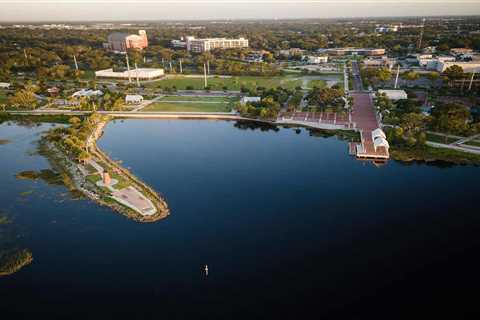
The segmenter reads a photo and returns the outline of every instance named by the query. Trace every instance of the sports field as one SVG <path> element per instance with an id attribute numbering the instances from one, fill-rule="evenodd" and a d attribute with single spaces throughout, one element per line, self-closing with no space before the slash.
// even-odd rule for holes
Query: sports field
<path id="1" fill-rule="evenodd" d="M 231 103 L 189 103 L 181 102 L 177 103 L 171 102 L 158 102 L 151 104 L 141 110 L 141 111 L 146 112 L 156 111 L 173 112 L 230 112 L 232 108 Z"/>
<path id="2" fill-rule="evenodd" d="M 239 98 L 235 97 L 209 97 L 199 96 L 201 97 L 193 96 L 164 96 L 158 101 L 147 106 L 141 110 L 146 112 L 153 111 L 178 112 L 230 112 Z"/>
<path id="3" fill-rule="evenodd" d="M 275 88 L 280 86 L 289 89 L 294 89 L 297 87 L 312 87 L 315 82 L 317 86 L 321 86 L 324 82 L 323 76 L 312 76 L 304 77 L 297 75 L 284 75 L 286 76 L 265 77 L 243 76 L 234 76 L 227 78 L 213 77 L 208 79 L 207 83 L 211 90 L 233 90 L 237 91 L 244 87 L 250 89 L 254 89 L 259 87 L 270 88 Z M 198 78 L 192 78 L 181 76 L 176 76 L 178 77 L 165 79 L 151 84 L 149 84 L 158 88 L 170 88 L 174 87 L 179 90 L 184 90 L 189 89 L 200 90 L 204 89 L 204 79 L 200 77 Z M 308 84 L 312 81 L 312 85 Z M 340 82 L 340 77 L 337 78 Z M 328 78 L 332 77 L 330 74 Z"/>
<path id="4" fill-rule="evenodd" d="M 178 96 L 168 95 L 163 97 L 158 101 L 165 102 L 180 102 L 187 101 L 211 103 L 226 103 L 230 102 L 232 98 L 226 97 L 221 97 L 199 96 Z"/>

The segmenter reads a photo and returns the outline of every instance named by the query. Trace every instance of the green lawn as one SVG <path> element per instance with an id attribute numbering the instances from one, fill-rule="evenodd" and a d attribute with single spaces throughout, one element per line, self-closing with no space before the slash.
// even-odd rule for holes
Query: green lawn
<path id="1" fill-rule="evenodd" d="M 448 144 L 452 143 L 460 139 L 455 138 L 451 137 L 448 137 L 445 141 L 445 137 L 444 136 L 428 133 L 427 134 L 427 140 L 433 142 L 439 143 Z"/>
<path id="2" fill-rule="evenodd" d="M 307 85 L 308 88 L 310 89 L 314 87 L 321 88 L 325 88 L 327 84 L 328 83 L 324 80 L 310 80 Z"/>
<path id="3" fill-rule="evenodd" d="M 227 103 L 229 102 L 231 98 L 227 97 L 208 97 L 188 96 L 165 96 L 158 100 L 162 102 L 181 101 L 185 101 L 206 102 L 210 102 Z"/>
<path id="4" fill-rule="evenodd" d="M 179 112 L 230 112 L 232 104 L 228 103 L 180 103 L 171 102 L 173 103 L 165 102 L 157 102 L 152 104 L 151 104 L 141 110 L 146 112 L 151 111 Z"/>
<path id="5" fill-rule="evenodd" d="M 287 88 L 293 89 L 298 86 L 302 86 L 302 81 L 294 76 L 261 77 L 247 76 L 233 76 L 230 78 L 222 78 L 216 77 L 208 79 L 208 86 L 213 90 L 223 90 L 225 85 L 228 90 L 239 90 L 243 86 L 250 89 L 258 87 L 272 88 L 280 86 Z M 169 88 L 175 86 L 177 89 L 184 90 L 189 86 L 193 87 L 196 90 L 204 89 L 204 78 L 188 78 L 180 76 L 175 78 L 167 79 L 162 80 L 156 83 L 156 87 Z"/>
<path id="6" fill-rule="evenodd" d="M 478 140 L 472 140 L 465 143 L 467 145 L 478 147 L 480 147 L 480 141 Z"/>
<path id="7" fill-rule="evenodd" d="M 118 181 L 116 185 L 113 186 L 115 189 L 120 190 L 125 188 L 131 185 L 121 176 L 115 173 L 113 173 L 111 177 L 113 178 L 111 179 L 115 179 Z"/>
<path id="8" fill-rule="evenodd" d="M 8 98 L 7 97 L 5 93 L 0 90 L 0 104 L 7 103 Z"/>
<path id="9" fill-rule="evenodd" d="M 87 180 L 95 185 L 96 185 L 96 183 L 102 179 L 100 175 L 99 174 L 96 174 L 92 175 L 88 175 L 86 178 Z"/>
<path id="10" fill-rule="evenodd" d="M 116 189 L 122 189 L 128 187 L 130 184 L 122 177 L 115 173 L 111 174 L 111 179 L 115 179 L 119 182 L 117 184 L 113 186 Z M 98 181 L 102 180 L 102 178 L 99 174 L 95 174 L 93 175 L 89 175 L 85 178 L 95 185 Z M 109 192 L 110 191 L 106 188 L 102 187 L 101 189 L 102 189 Z"/>
<path id="11" fill-rule="evenodd" d="M 320 77 L 336 78 L 335 75 L 329 74 L 324 76 L 320 75 L 309 75 L 304 78 L 303 75 L 292 74 L 281 76 L 268 77 L 252 76 L 234 76 L 227 78 L 222 78 L 218 77 L 208 78 L 208 83 L 207 83 L 211 90 L 224 90 L 224 86 L 228 90 L 240 90 L 242 86 L 251 89 L 258 87 L 273 88 L 280 86 L 289 89 L 295 89 L 296 87 L 307 86 L 310 88 L 314 85 L 321 87 L 325 86 L 326 82 Z M 174 86 L 179 90 L 184 90 L 188 87 L 191 87 L 196 90 L 200 90 L 204 89 L 204 80 L 202 77 L 194 78 L 189 78 L 182 76 L 177 76 L 173 78 L 164 79 L 154 83 L 147 84 L 146 87 L 171 88 Z M 338 82 L 341 83 L 342 78 L 338 75 Z M 312 79 L 312 77 L 317 77 L 320 79 Z"/>

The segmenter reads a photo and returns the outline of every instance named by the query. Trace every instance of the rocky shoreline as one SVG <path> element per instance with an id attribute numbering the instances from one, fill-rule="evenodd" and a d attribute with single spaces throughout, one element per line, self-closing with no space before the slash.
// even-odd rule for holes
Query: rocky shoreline
<path id="1" fill-rule="evenodd" d="M 158 193 L 116 162 L 111 159 L 102 151 L 97 147 L 96 142 L 99 137 L 103 134 L 104 127 L 110 119 L 108 118 L 99 122 L 95 127 L 92 133 L 88 138 L 86 144 L 87 149 L 96 160 L 106 167 L 106 170 L 115 172 L 128 182 L 128 184 L 137 190 L 156 207 L 155 213 L 150 215 L 145 215 L 115 200 L 113 196 L 107 193 L 89 180 L 87 176 L 85 167 L 77 162 L 66 154 L 55 142 L 50 141 L 46 138 L 42 139 L 40 143 L 41 154 L 47 157 L 53 168 L 62 174 L 66 185 L 71 191 L 76 190 L 91 200 L 101 205 L 106 206 L 119 213 L 137 222 L 154 222 L 167 217 L 170 212 L 167 203 Z"/>

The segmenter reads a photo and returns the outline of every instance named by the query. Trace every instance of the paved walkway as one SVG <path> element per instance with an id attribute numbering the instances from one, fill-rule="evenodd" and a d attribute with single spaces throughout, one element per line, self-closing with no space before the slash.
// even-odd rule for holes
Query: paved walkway
<path id="1" fill-rule="evenodd" d="M 153 215 L 157 212 L 156 208 L 150 200 L 145 197 L 142 193 L 132 186 L 127 187 L 122 189 L 117 189 L 114 187 L 119 181 L 115 179 L 112 179 L 110 185 L 105 185 L 102 180 L 98 181 L 97 184 L 98 186 L 107 188 L 111 191 L 113 199 L 122 204 L 138 212 L 142 215 L 146 216 Z M 87 162 L 102 176 L 104 171 L 103 167 L 98 164 L 95 160 L 91 159 Z"/>
<path id="2" fill-rule="evenodd" d="M 133 112 L 137 112 L 149 105 L 159 100 L 164 97 L 164 95 L 160 95 L 151 100 L 145 100 L 139 105 L 135 107 L 132 111 Z"/>
<path id="3" fill-rule="evenodd" d="M 441 148 L 445 148 L 469 153 L 478 154 L 480 155 L 480 148 L 479 148 L 463 145 L 444 144 L 428 141 L 427 140 L 426 144 L 432 147 Z"/>
<path id="4" fill-rule="evenodd" d="M 477 135 L 474 135 L 460 139 L 459 140 L 452 143 L 451 145 L 460 145 L 470 141 L 476 139 L 480 137 L 480 134 L 475 134 Z"/>
<path id="5" fill-rule="evenodd" d="M 372 137 L 372 131 L 380 127 L 376 115 L 371 97 L 369 93 L 359 92 L 351 92 L 351 96 L 353 97 L 352 114 L 352 120 L 359 131 L 361 135 L 361 144 L 357 146 L 357 157 L 389 159 L 389 155 L 388 150 L 383 147 L 377 147 L 375 150 Z"/>

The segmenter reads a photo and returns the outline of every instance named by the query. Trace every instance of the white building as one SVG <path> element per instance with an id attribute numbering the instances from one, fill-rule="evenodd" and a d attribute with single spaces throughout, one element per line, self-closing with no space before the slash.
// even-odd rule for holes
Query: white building
<path id="1" fill-rule="evenodd" d="M 305 56 L 302 58 L 308 62 L 306 63 L 312 64 L 316 64 L 327 63 L 328 61 L 328 56 L 319 56 L 307 55 L 309 56 Z"/>
<path id="2" fill-rule="evenodd" d="M 302 54 L 305 50 L 303 50 L 299 48 L 292 48 L 288 49 L 283 49 L 278 51 L 279 55 L 287 57 L 290 57 Z"/>
<path id="3" fill-rule="evenodd" d="M 71 97 L 85 97 L 102 96 L 103 94 L 104 93 L 100 90 L 97 90 L 83 89 L 74 93 L 73 93 Z"/>
<path id="4" fill-rule="evenodd" d="M 480 62 L 463 62 L 457 61 L 455 62 L 439 62 L 437 65 L 436 70 L 439 72 L 443 72 L 450 67 L 454 65 L 460 66 L 463 70 L 465 74 L 466 73 L 480 72 Z"/>
<path id="5" fill-rule="evenodd" d="M 391 59 L 386 56 L 383 56 L 379 57 L 369 57 L 364 60 L 363 61 L 364 66 L 369 67 L 385 67 L 392 68 L 395 63 L 395 60 Z"/>
<path id="6" fill-rule="evenodd" d="M 450 53 L 454 55 L 469 55 L 473 54 L 473 49 L 465 48 L 452 48 L 451 50 L 450 48 Z"/>
<path id="7" fill-rule="evenodd" d="M 452 56 L 439 56 L 437 57 L 426 61 L 426 69 L 429 70 L 436 71 L 439 66 L 440 63 L 447 62 L 455 62 L 456 60 L 456 58 Z"/>
<path id="8" fill-rule="evenodd" d="M 199 53 L 206 52 L 215 49 L 223 49 L 246 48 L 249 46 L 248 39 L 241 37 L 237 39 L 219 38 L 211 38 L 197 39 L 192 36 L 188 36 L 190 37 L 186 37 L 186 47 L 188 51 Z"/>
<path id="9" fill-rule="evenodd" d="M 433 60 L 433 55 L 431 54 L 417 54 L 416 57 L 416 62 L 420 65 L 418 66 L 426 67 L 428 63 L 428 62 Z"/>
<path id="10" fill-rule="evenodd" d="M 245 96 L 241 98 L 240 103 L 242 105 L 244 105 L 248 103 L 257 103 L 261 101 L 261 97 L 253 97 Z"/>
<path id="11" fill-rule="evenodd" d="M 171 46 L 174 48 L 186 48 L 187 46 L 187 44 L 185 40 L 184 42 L 182 38 L 181 40 L 173 39 L 175 40 L 171 40 Z"/>
<path id="12" fill-rule="evenodd" d="M 164 76 L 164 70 L 159 68 L 141 68 L 122 71 L 117 72 L 110 68 L 111 69 L 100 70 L 95 72 L 95 76 L 99 78 L 125 79 L 129 79 L 129 77 L 133 79 L 148 80 L 160 78 Z"/>
<path id="13" fill-rule="evenodd" d="M 395 101 L 397 100 L 408 99 L 408 97 L 407 93 L 403 90 L 378 90 L 379 95 L 380 94 L 384 94 L 391 100 Z"/>
<path id="14" fill-rule="evenodd" d="M 390 26 L 379 26 L 375 28 L 375 32 L 378 33 L 382 33 L 397 32 L 399 28 L 397 25 L 392 25 Z"/>
<path id="15" fill-rule="evenodd" d="M 139 104 L 143 102 L 143 96 L 139 95 L 126 95 L 125 99 L 125 103 L 128 104 Z"/>

